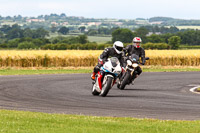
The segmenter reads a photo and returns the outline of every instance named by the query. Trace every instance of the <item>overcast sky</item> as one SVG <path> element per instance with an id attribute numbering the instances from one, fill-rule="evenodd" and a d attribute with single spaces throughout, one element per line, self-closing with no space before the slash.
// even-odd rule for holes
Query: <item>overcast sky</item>
<path id="1" fill-rule="evenodd" d="M 187 19 L 200 19 L 200 0 L 0 0 L 0 15 L 5 17 L 6 16 L 14 16 L 16 15 L 29 16 L 48 15 L 54 13 L 59 14 L 64 13 L 68 16 L 82 16 L 88 18 L 113 18 L 124 19 L 147 18 L 159 16 L 178 18 Z"/>

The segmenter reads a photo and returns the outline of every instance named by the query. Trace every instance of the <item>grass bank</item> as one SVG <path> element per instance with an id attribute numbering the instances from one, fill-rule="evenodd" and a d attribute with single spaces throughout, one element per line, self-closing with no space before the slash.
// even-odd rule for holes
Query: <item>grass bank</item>
<path id="1" fill-rule="evenodd" d="M 162 132 L 169 133 L 196 133 L 200 132 L 200 121 L 180 121 L 162 120 L 146 119 L 124 118 L 104 117 L 86 116 L 72 115 L 56 114 L 38 113 L 32 112 L 16 111 L 0 110 L 0 132 L 5 133 L 17 133 L 15 132 L 24 133 L 95 133 L 103 133 L 101 132 L 110 133 L 164 133 Z"/>
<path id="2" fill-rule="evenodd" d="M 36 68 L 38 69 L 34 68 L 25 68 L 27 69 L 19 68 L 3 68 L 5 69 L 0 69 L 0 75 L 27 75 L 42 74 L 65 74 L 80 73 L 91 73 L 92 71 L 92 69 L 86 68 L 78 68 L 80 69 L 74 68 L 64 68 L 66 69 L 61 68 L 55 69 L 57 68 Z"/>
<path id="3" fill-rule="evenodd" d="M 0 75 L 25 75 L 42 74 L 64 74 L 81 73 L 91 73 L 93 71 L 93 67 L 68 67 L 62 68 L 58 67 L 46 68 L 40 67 L 42 68 L 1 68 L 0 71 Z M 193 71 L 200 71 L 200 67 L 189 67 L 171 66 L 164 66 L 166 67 L 160 66 L 142 66 L 143 72 L 176 72 Z"/>

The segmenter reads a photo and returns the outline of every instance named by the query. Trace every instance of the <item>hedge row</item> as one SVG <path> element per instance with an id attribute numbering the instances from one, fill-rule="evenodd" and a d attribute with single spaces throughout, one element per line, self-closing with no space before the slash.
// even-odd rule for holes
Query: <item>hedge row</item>
<path id="1" fill-rule="evenodd" d="M 47 44 L 42 46 L 41 49 L 48 50 L 48 49 L 51 50 L 67 50 L 65 49 L 74 50 L 78 50 L 76 49 L 83 50 L 102 50 L 106 48 L 107 47 L 111 47 L 114 45 L 112 44 L 98 44 L 94 43 L 78 44 L 66 44 L 62 43 L 64 44 Z M 168 44 L 164 43 L 147 43 L 142 45 L 142 47 L 145 49 L 170 49 L 170 46 Z M 124 48 L 125 47 L 131 44 L 124 44 Z"/>

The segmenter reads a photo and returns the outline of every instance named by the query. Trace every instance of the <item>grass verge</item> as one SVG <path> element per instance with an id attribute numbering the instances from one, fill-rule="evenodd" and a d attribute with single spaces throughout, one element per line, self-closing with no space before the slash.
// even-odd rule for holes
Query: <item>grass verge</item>
<path id="1" fill-rule="evenodd" d="M 93 67 L 75 67 L 59 68 L 53 67 L 55 68 L 1 68 L 0 71 L 0 75 L 25 75 L 42 74 L 64 74 L 81 73 L 92 73 L 93 69 Z M 142 66 L 143 73 L 144 72 L 175 72 L 192 71 L 200 71 L 200 68 L 198 67 L 185 67 L 173 66 L 169 66 L 163 67 L 165 66 Z"/>
<path id="2" fill-rule="evenodd" d="M 40 113 L 30 112 L 18 111 L 0 110 L 0 132 L 5 133 L 12 133 L 16 132 L 25 133 L 64 133 L 103 133 L 101 132 L 110 133 L 126 133 L 130 132 L 139 133 L 159 133 L 163 132 L 168 133 L 196 133 L 200 132 L 200 121 L 180 121 L 162 120 L 146 119 L 126 118 L 106 117 L 86 116 L 74 115 L 54 114 Z"/>
<path id="3" fill-rule="evenodd" d="M 32 69 L 31 68 L 27 69 L 17 68 L 18 69 L 14 68 L 7 68 L 5 69 L 0 69 L 0 75 L 26 75 L 41 74 L 65 74 L 80 73 L 91 73 L 92 71 L 92 69 L 88 68 L 66 68 L 64 69 L 58 68 L 59 69 L 53 68 L 54 69 L 50 68 L 42 68 L 34 69 L 36 68 Z"/>
<path id="4" fill-rule="evenodd" d="M 144 72 L 185 72 L 189 71 L 187 72 L 192 71 L 200 71 L 200 67 L 186 66 L 142 66 Z"/>

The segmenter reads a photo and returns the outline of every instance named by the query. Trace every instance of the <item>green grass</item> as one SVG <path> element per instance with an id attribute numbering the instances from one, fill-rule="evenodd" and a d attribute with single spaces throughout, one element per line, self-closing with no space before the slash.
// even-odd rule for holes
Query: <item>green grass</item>
<path id="1" fill-rule="evenodd" d="M 92 67 L 90 68 L 86 68 L 74 69 L 70 68 L 66 69 L 67 68 L 63 69 L 59 68 L 58 69 L 54 68 L 54 69 L 49 68 L 39 69 L 31 70 L 33 69 L 11 69 L 13 68 L 0 69 L 0 75 L 25 75 L 42 74 L 64 74 L 81 73 L 92 73 L 93 69 Z M 145 67 L 141 69 L 144 71 L 142 72 L 176 72 L 193 71 L 200 71 L 200 68 L 188 68 L 190 67 L 182 68 L 175 68 L 169 67 L 171 68 L 157 67 L 153 67 L 147 68 L 149 67 Z"/>
<path id="2" fill-rule="evenodd" d="M 183 72 L 196 71 L 200 71 L 200 68 L 145 68 L 144 67 L 143 72 Z"/>
<path id="3" fill-rule="evenodd" d="M 184 29 L 200 29 L 200 26 L 176 26 L 179 30 Z"/>
<path id="4" fill-rule="evenodd" d="M 104 117 L 88 116 L 72 115 L 56 114 L 38 113 L 32 112 L 16 111 L 0 110 L 0 132 L 5 133 L 17 133 L 15 132 L 22 133 L 200 133 L 200 121 L 178 121 L 164 120 L 144 119 L 128 118 Z"/>
<path id="5" fill-rule="evenodd" d="M 200 49 L 200 45 L 180 45 L 179 49 Z"/>
<path id="6" fill-rule="evenodd" d="M 41 69 L 36 70 L 22 69 L 0 69 L 0 75 L 26 75 L 41 74 L 65 74 L 80 73 L 91 73 L 92 71 L 92 69 L 76 69 L 78 70 L 72 69 L 57 69 L 53 70 L 43 69 L 39 70 Z"/>
<path id="7" fill-rule="evenodd" d="M 91 42 L 97 42 L 99 44 L 105 43 L 112 40 L 112 37 L 110 36 L 88 36 L 88 40 Z M 56 33 L 51 33 L 49 37 L 48 38 L 60 36 L 66 37 L 75 36 L 81 35 L 81 33 L 79 34 L 71 34 L 63 35 Z"/>
<path id="8" fill-rule="evenodd" d="M 108 37 L 110 36 L 106 37 L 94 36 L 88 36 L 88 40 L 91 42 L 97 42 L 99 44 L 105 43 L 112 40 L 112 37 Z"/>

